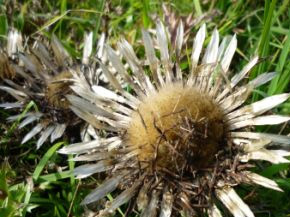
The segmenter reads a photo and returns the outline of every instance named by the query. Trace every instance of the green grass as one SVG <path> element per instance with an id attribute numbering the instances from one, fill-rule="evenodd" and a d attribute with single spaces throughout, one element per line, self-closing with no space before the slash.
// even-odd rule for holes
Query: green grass
<path id="1" fill-rule="evenodd" d="M 0 190 L 6 197 L 0 197 L 0 217 L 29 216 L 47 216 L 52 217 L 81 216 L 85 209 L 79 204 L 86 194 L 97 186 L 98 176 L 89 178 L 83 181 L 75 180 L 71 173 L 66 171 L 74 169 L 74 163 L 61 156 L 56 152 L 66 141 L 61 141 L 51 146 L 45 145 L 39 150 L 35 150 L 35 142 L 30 142 L 20 146 L 21 138 L 29 129 L 20 132 L 16 130 L 17 123 L 10 125 L 5 123 L 5 118 L 11 113 L 0 109 Z M 85 1 L 69 0 L 42 0 L 38 1 L 26 0 L 14 5 L 9 1 L 1 0 L 0 5 L 0 43 L 5 44 L 7 32 L 10 27 L 15 27 L 27 36 L 36 37 L 39 33 L 48 36 L 54 34 L 58 36 L 72 56 L 81 58 L 80 50 L 84 33 L 92 30 L 96 40 L 103 31 L 110 35 L 109 42 L 113 44 L 122 37 L 133 43 L 139 53 L 143 52 L 142 48 L 138 47 L 138 41 L 142 27 L 148 28 L 153 27 L 155 22 L 151 17 L 163 15 L 161 1 L 155 0 L 112 0 L 109 5 L 106 0 L 89 0 Z M 193 12 L 195 17 L 212 10 L 218 11 L 207 20 L 208 34 L 217 26 L 222 36 L 237 34 L 238 42 L 238 50 L 230 67 L 233 72 L 239 71 L 253 55 L 258 54 L 262 59 L 261 63 L 250 73 L 249 80 L 264 72 L 276 71 L 278 75 L 273 81 L 258 89 L 249 101 L 255 101 L 263 97 L 290 91 L 290 19 L 289 0 L 267 0 L 263 1 L 241 0 L 232 1 L 228 0 L 211 1 L 189 0 L 163 1 L 171 5 L 178 15 L 187 15 Z M 280 217 L 290 216 L 290 205 L 289 201 L 290 189 L 290 169 L 289 164 L 272 165 L 260 163 L 255 170 L 260 174 L 277 181 L 286 194 L 282 194 L 261 188 L 245 186 L 239 187 L 239 193 L 244 196 L 258 216 L 265 216 Z M 290 115 L 290 102 L 288 101 L 275 110 L 278 113 Z M 122 207 L 115 216 L 124 216 L 127 207 Z M 282 134 L 289 134 L 290 130 L 287 125 Z M 276 128 L 264 128 L 258 130 L 277 131 Z M 30 109 L 36 109 L 32 103 L 27 108 L 26 112 Z M 193 27 L 192 36 L 200 25 Z M 108 195 L 110 200 L 115 195 Z"/>

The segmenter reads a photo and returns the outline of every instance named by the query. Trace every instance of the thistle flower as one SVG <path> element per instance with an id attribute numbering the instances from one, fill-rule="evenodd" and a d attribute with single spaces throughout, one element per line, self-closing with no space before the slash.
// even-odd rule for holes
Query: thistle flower
<path id="1" fill-rule="evenodd" d="M 195 36 L 190 62 L 191 66 L 190 72 L 181 70 L 179 55 L 182 51 L 183 31 L 179 31 L 174 52 L 170 50 L 167 38 L 170 38 L 163 25 L 159 21 L 154 39 L 144 29 L 142 33 L 147 61 L 139 60 L 128 42 L 123 39 L 117 46 L 122 58 L 107 44 L 106 49 L 110 63 L 122 77 L 124 82 L 131 87 L 129 92 L 125 90 L 105 64 L 100 63 L 103 72 L 110 82 L 111 86 L 107 88 L 96 85 L 90 87 L 82 76 L 76 76 L 72 88 L 78 96 L 68 95 L 73 111 L 82 118 L 99 130 L 99 138 L 92 141 L 72 144 L 59 150 L 62 154 L 77 154 L 74 161 L 84 161 L 88 163 L 75 168 L 74 173 L 77 178 L 84 178 L 100 172 L 106 172 L 108 178 L 84 199 L 83 204 L 97 202 L 108 194 L 118 189 L 122 191 L 113 201 L 107 203 L 104 209 L 98 212 L 98 216 L 110 215 L 120 206 L 130 201 L 129 209 L 138 208 L 142 216 L 150 217 L 155 216 L 165 217 L 182 215 L 191 216 L 204 212 L 211 217 L 223 216 L 215 203 L 219 200 L 235 217 L 253 217 L 255 215 L 233 188 L 241 183 L 255 184 L 278 191 L 282 191 L 274 181 L 249 171 L 253 166 L 250 161 L 263 160 L 274 164 L 289 162 L 285 157 L 290 155 L 289 151 L 279 150 L 277 145 L 290 144 L 289 136 L 252 132 L 253 126 L 279 124 L 289 121 L 290 117 L 265 113 L 288 99 L 290 94 L 281 94 L 268 97 L 249 105 L 245 105 L 246 100 L 253 90 L 274 78 L 277 73 L 265 73 L 250 81 L 242 83 L 250 71 L 258 62 L 258 57 L 254 57 L 241 71 L 231 76 L 229 67 L 237 46 L 237 38 L 233 36 L 228 44 L 224 40 L 220 43 L 218 30 L 214 31 L 201 59 L 202 49 L 206 35 L 206 26 L 202 26 Z M 130 67 L 131 76 L 125 68 L 123 62 L 127 62 Z M 154 42 L 160 53 L 160 58 L 155 54 Z M 149 66 L 143 66 L 141 62 L 148 62 Z M 176 54 L 173 63 L 172 52 Z M 179 29 L 184 29 L 181 22 Z"/>
<path id="2" fill-rule="evenodd" d="M 9 56 L 14 56 L 9 62 L 9 66 L 18 78 L 12 81 L 9 77 L 4 78 L 5 85 L 0 85 L 0 90 L 5 91 L 15 98 L 17 102 L 7 102 L 0 104 L 0 107 L 7 109 L 17 109 L 21 113 L 8 117 L 8 121 L 14 121 L 23 118 L 19 125 L 20 129 L 34 122 L 38 122 L 23 138 L 22 143 L 26 142 L 36 135 L 40 134 L 37 144 L 37 148 L 41 147 L 44 142 L 50 137 L 50 143 L 64 135 L 66 129 L 71 130 L 82 122 L 77 116 L 73 114 L 69 108 L 70 104 L 64 95 L 71 92 L 70 87 L 72 75 L 70 70 L 73 69 L 79 73 L 83 73 L 88 77 L 92 78 L 94 72 L 92 67 L 88 67 L 89 63 L 89 58 L 92 52 L 92 33 L 85 35 L 84 49 L 83 52 L 82 64 L 80 64 L 70 56 L 56 36 L 53 35 L 50 44 L 37 40 L 31 48 L 27 48 L 25 52 L 18 52 L 17 47 L 19 40 L 15 40 L 15 34 L 9 34 L 8 38 Z M 39 111 L 30 111 L 24 114 L 22 113 L 32 100 L 36 105 Z M 5 56 L 1 56 L 0 61 L 9 61 Z"/>

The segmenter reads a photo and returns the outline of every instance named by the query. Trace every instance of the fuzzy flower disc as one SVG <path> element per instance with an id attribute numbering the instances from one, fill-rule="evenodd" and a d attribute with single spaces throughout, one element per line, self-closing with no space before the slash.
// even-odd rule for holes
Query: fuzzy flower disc
<path id="1" fill-rule="evenodd" d="M 138 158 L 140 162 L 157 163 L 158 167 L 169 169 L 173 169 L 175 172 L 181 170 L 191 170 L 201 167 L 206 167 L 213 159 L 219 148 L 223 146 L 225 135 L 225 123 L 223 123 L 223 115 L 221 109 L 211 99 L 208 95 L 201 93 L 193 87 L 188 86 L 184 86 L 180 83 L 175 83 L 163 87 L 156 93 L 145 98 L 131 117 L 132 119 L 128 128 L 125 141 L 135 149 L 139 150 Z"/>

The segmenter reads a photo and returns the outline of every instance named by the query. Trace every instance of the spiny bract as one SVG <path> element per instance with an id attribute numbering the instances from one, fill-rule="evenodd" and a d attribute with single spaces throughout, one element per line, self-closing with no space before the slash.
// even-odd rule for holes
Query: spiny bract
<path id="1" fill-rule="evenodd" d="M 93 141 L 73 144 L 62 148 L 59 152 L 66 154 L 78 154 L 73 160 L 92 162 L 75 168 L 74 173 L 78 178 L 84 178 L 96 173 L 106 172 L 108 178 L 84 199 L 83 204 L 96 202 L 117 189 L 123 190 L 114 200 L 108 203 L 103 210 L 98 212 L 98 216 L 110 215 L 120 206 L 130 201 L 129 210 L 137 207 L 143 217 L 156 216 L 158 212 L 160 217 L 179 216 L 194 216 L 205 211 L 210 217 L 218 217 L 222 216 L 216 204 L 217 199 L 236 217 L 251 217 L 255 215 L 238 195 L 233 187 L 241 183 L 256 184 L 279 191 L 282 191 L 275 182 L 247 170 L 254 165 L 249 164 L 249 160 L 263 160 L 275 163 L 290 162 L 285 157 L 290 155 L 287 151 L 276 149 L 281 144 L 290 144 L 289 137 L 273 134 L 251 132 L 252 126 L 280 124 L 289 121 L 290 117 L 265 113 L 288 99 L 290 94 L 274 95 L 248 105 L 243 105 L 253 90 L 274 78 L 277 73 L 265 73 L 250 81 L 238 86 L 258 61 L 258 57 L 254 57 L 241 71 L 231 76 L 229 67 L 237 46 L 236 35 L 219 43 L 219 33 L 215 29 L 201 61 L 202 49 L 206 35 L 206 28 L 204 24 L 197 33 L 194 40 L 190 62 L 190 71 L 182 71 L 180 65 L 183 48 L 183 24 L 179 25 L 174 46 L 168 45 L 168 33 L 160 21 L 156 30 L 156 37 L 152 38 L 148 32 L 143 29 L 142 33 L 146 56 L 146 61 L 139 61 L 131 46 L 125 39 L 118 43 L 118 53 L 107 45 L 106 50 L 110 62 L 106 65 L 100 62 L 101 70 L 110 82 L 110 86 L 106 87 L 94 85 L 90 87 L 84 77 L 76 74 L 72 88 L 78 96 L 68 96 L 75 113 L 99 130 L 99 138 Z M 130 93 L 123 89 L 124 85 L 132 87 Z M 117 72 L 121 80 L 113 73 Z M 176 50 L 169 50 L 173 46 Z"/>

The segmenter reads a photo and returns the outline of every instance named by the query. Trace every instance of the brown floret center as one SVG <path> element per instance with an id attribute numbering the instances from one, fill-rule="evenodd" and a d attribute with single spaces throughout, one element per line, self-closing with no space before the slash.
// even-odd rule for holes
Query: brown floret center
<path id="1" fill-rule="evenodd" d="M 167 85 L 156 93 L 143 99 L 137 110 L 132 115 L 132 119 L 126 135 L 126 143 L 135 149 L 139 150 L 138 155 L 138 160 L 144 165 L 148 163 L 156 168 L 174 171 L 189 171 L 206 168 L 212 163 L 216 153 L 219 151 L 224 144 L 226 127 L 224 121 L 224 117 L 221 109 L 212 99 L 209 95 L 202 93 L 196 88 L 187 86 L 179 83 Z"/>
<path id="2" fill-rule="evenodd" d="M 47 85 L 45 97 L 46 96 L 47 103 L 51 104 L 49 105 L 58 109 L 68 109 L 69 107 L 69 103 L 65 96 L 67 94 L 72 91 L 71 90 L 70 88 L 71 82 L 66 80 L 72 78 L 72 74 L 68 71 L 64 71 L 59 74 L 55 76 L 51 79 Z"/>

